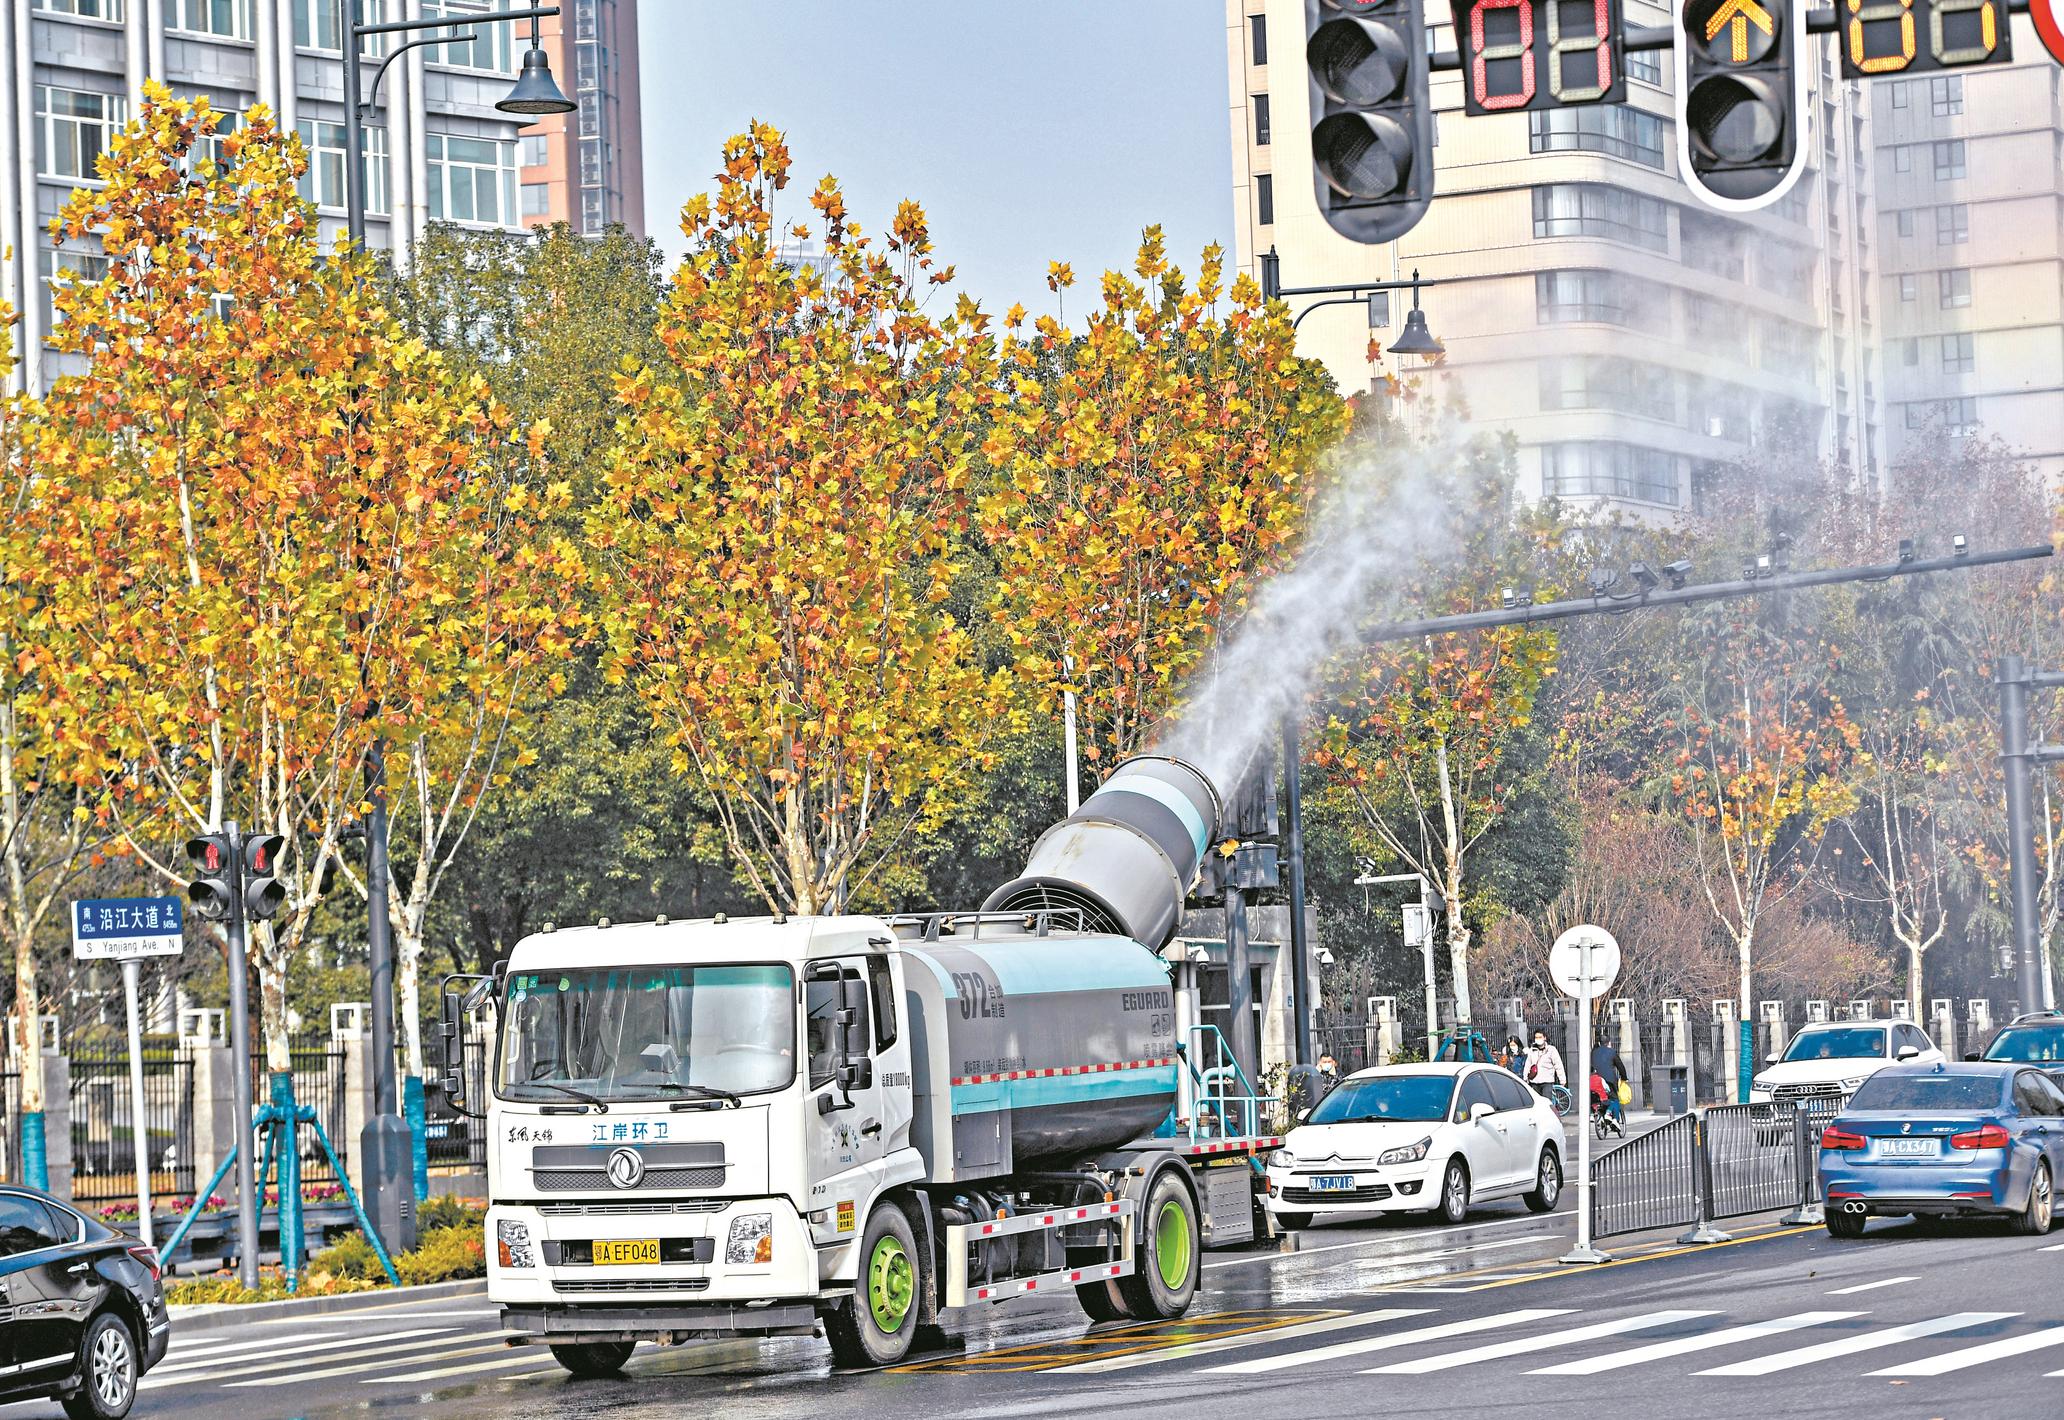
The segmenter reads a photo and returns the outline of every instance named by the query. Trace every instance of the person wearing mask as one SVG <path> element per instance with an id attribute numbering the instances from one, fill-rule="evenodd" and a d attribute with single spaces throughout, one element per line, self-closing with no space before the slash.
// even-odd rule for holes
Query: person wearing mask
<path id="1" fill-rule="evenodd" d="M 1568 1080 L 1563 1059 L 1558 1049 L 1550 1043 L 1546 1031 L 1538 1028 L 1533 1033 L 1533 1044 L 1526 1052 L 1523 1079 L 1539 1093 L 1546 1096 L 1548 1086 L 1558 1084 L 1567 1086 Z"/>
<path id="2" fill-rule="evenodd" d="M 1518 1036 L 1509 1036 L 1497 1062 L 1515 1075 L 1524 1079 L 1525 1047 Z"/>
<path id="3" fill-rule="evenodd" d="M 1590 1072 L 1604 1083 L 1607 1112 L 1617 1124 L 1624 1126 L 1625 1116 L 1620 1094 L 1621 1088 L 1628 1078 L 1623 1060 L 1616 1048 L 1601 1034 L 1591 1051 Z"/>

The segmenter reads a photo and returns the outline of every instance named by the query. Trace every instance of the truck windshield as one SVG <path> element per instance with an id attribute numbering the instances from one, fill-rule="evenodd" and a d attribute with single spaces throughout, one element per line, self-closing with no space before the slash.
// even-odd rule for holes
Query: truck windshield
<path id="1" fill-rule="evenodd" d="M 793 972 L 785 964 L 580 968 L 510 973 L 504 1005 L 498 1092 L 503 1099 L 564 1101 L 579 1094 L 607 1101 L 692 1097 L 697 1086 L 738 1095 L 783 1089 L 795 1072 L 795 1001 Z"/>
<path id="2" fill-rule="evenodd" d="M 1783 1056 L 1785 1062 L 1807 1061 L 1816 1059 L 1883 1058 L 1885 1054 L 1885 1033 L 1882 1028 L 1855 1027 L 1804 1031 L 1794 1040 Z"/>

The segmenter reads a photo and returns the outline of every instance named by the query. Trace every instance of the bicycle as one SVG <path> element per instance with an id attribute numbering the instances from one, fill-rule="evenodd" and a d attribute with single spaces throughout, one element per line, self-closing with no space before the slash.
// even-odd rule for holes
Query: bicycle
<path id="1" fill-rule="evenodd" d="M 1551 1082 L 1541 1087 L 1544 1095 L 1551 1103 L 1559 1117 L 1568 1118 L 1573 1108 L 1573 1095 L 1566 1085 Z"/>

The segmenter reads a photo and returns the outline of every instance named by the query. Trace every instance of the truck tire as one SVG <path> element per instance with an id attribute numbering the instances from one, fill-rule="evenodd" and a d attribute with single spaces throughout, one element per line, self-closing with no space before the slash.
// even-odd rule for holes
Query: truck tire
<path id="1" fill-rule="evenodd" d="M 1142 1244 L 1136 1255 L 1136 1271 L 1118 1281 L 1120 1292 L 1132 1317 L 1143 1320 L 1172 1318 L 1181 1315 L 1189 1305 L 1198 1283 L 1201 1234 L 1195 1204 L 1183 1178 L 1171 1167 L 1158 1173 L 1146 1191 L 1142 1225 Z"/>
<path id="2" fill-rule="evenodd" d="M 556 1344 L 549 1347 L 554 1357 L 573 1376 L 585 1378 L 600 1378 L 618 1374 L 634 1350 L 636 1341 L 596 1342 Z"/>
<path id="3" fill-rule="evenodd" d="M 1115 1280 L 1077 1285 L 1076 1293 L 1079 1303 L 1092 1322 L 1112 1322 L 1130 1319 L 1130 1312 Z"/>
<path id="4" fill-rule="evenodd" d="M 852 1295 L 824 1316 L 825 1329 L 836 1363 L 843 1368 L 867 1368 L 895 1364 L 909 1353 L 917 1327 L 927 1272 L 908 1217 L 897 1203 L 885 1200 L 876 1206 L 863 1233 Z"/>

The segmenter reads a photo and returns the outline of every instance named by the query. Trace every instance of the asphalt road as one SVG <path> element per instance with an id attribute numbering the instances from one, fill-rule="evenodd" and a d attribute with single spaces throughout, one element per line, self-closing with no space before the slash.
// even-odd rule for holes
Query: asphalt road
<path id="1" fill-rule="evenodd" d="M 451 1299 L 175 1336 L 169 1359 L 148 1378 L 136 1415 L 253 1420 L 388 1414 L 565 1420 L 580 1416 L 724 1414 L 728 1420 L 797 1420 L 881 1410 L 903 1417 L 1254 1414 L 1361 1418 L 1378 1411 L 1438 1416 L 1520 1412 L 1601 1420 L 1781 1413 L 1789 1420 L 1817 1417 L 2054 1417 L 2064 1412 L 2064 1239 L 2016 1238 L 1997 1226 L 1876 1223 L 1862 1242 L 1834 1243 L 1819 1229 L 1784 1229 L 1772 1218 L 1734 1222 L 1735 1243 L 1683 1249 L 1667 1234 L 1610 1241 L 1613 1265 L 1571 1270 L 1553 1262 L 1573 1238 L 1569 1213 L 1534 1218 L 1513 1204 L 1488 1206 L 1459 1229 L 1399 1220 L 1317 1227 L 1280 1246 L 1210 1254 L 1196 1307 L 1177 1323 L 1091 1326 L 1066 1298 L 966 1315 L 966 1349 L 875 1373 L 832 1373 L 823 1343 L 804 1339 L 641 1348 L 620 1381 L 572 1381 L 540 1349 L 506 1347 L 484 1298 Z M 56 1420 L 54 1404 L 0 1407 L 0 1420 Z"/>

